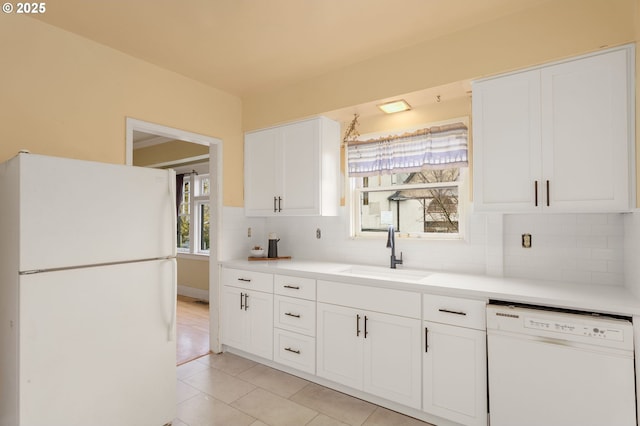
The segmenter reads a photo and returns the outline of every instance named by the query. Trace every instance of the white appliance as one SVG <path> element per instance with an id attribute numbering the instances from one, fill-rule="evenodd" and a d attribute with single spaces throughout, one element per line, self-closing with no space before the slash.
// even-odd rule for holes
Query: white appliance
<path id="1" fill-rule="evenodd" d="M 22 153 L 0 165 L 0 426 L 98 426 L 102 425 L 161 426 L 175 419 L 176 390 L 175 319 L 176 275 L 175 172 L 50 157 Z"/>
<path id="2" fill-rule="evenodd" d="M 488 305 L 487 310 L 489 405 L 491 426 L 600 426 L 605 425 L 636 426 L 636 413 L 632 323 L 627 320 L 582 314 L 495 305 Z"/>

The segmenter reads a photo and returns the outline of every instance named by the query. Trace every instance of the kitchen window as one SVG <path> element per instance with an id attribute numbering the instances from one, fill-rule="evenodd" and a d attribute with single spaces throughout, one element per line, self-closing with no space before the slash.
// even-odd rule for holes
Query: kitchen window
<path id="1" fill-rule="evenodd" d="M 210 185 L 209 175 L 199 175 L 195 173 L 191 173 L 183 175 L 182 186 L 182 195 L 180 205 L 178 209 L 177 232 L 177 248 L 179 253 L 204 254 L 209 254 L 210 243 L 210 214 L 209 207 Z"/>
<path id="2" fill-rule="evenodd" d="M 348 167 L 352 206 L 351 212 L 353 235 L 363 237 L 383 234 L 392 225 L 400 235 L 417 238 L 446 239 L 458 239 L 464 236 L 464 215 L 467 173 L 467 125 L 457 121 L 456 123 L 421 128 L 416 131 L 405 131 L 375 139 L 361 138 L 365 141 L 350 141 L 348 148 Z"/>

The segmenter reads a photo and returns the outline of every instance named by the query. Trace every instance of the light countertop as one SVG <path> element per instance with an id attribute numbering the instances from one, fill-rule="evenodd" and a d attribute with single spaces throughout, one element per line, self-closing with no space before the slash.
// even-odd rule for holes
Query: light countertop
<path id="1" fill-rule="evenodd" d="M 238 260 L 220 262 L 220 266 L 274 274 L 288 275 L 354 284 L 399 289 L 423 293 L 489 300 L 489 299 L 522 303 L 623 315 L 640 315 L 640 299 L 633 295 L 630 290 L 622 286 L 585 284 L 514 278 L 494 277 L 478 275 L 403 269 L 400 265 L 396 271 L 384 266 L 374 266 L 300 260 L 256 261 Z"/>

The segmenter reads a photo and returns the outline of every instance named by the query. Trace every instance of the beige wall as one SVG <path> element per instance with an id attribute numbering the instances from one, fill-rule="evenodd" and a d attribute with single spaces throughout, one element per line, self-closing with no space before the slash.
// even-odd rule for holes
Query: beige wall
<path id="1" fill-rule="evenodd" d="M 527 11 L 506 17 L 393 53 L 349 66 L 328 74 L 269 92 L 243 99 L 243 129 L 250 130 L 363 103 L 464 80 L 472 79 L 508 71 L 635 41 L 640 39 L 638 0 L 551 0 Z M 636 138 L 636 154 L 640 165 L 640 145 Z M 640 201 L 640 173 L 637 187 Z M 363 122 L 361 133 L 368 132 Z M 638 65 L 636 75 L 640 70 Z"/>
<path id="2" fill-rule="evenodd" d="M 372 133 L 382 132 L 389 130 L 402 129 L 447 120 L 452 118 L 471 117 L 471 96 L 449 100 L 444 100 L 440 103 L 430 105 L 416 108 L 405 112 L 387 115 L 382 114 L 368 117 L 361 117 L 358 121 L 359 123 L 358 130 L 361 135 Z M 343 135 L 347 123 L 343 123 L 342 130 Z"/>
<path id="3" fill-rule="evenodd" d="M 0 14 L 0 118 L 0 162 L 8 159 L 24 147 L 35 153 L 123 164 L 125 160 L 125 117 L 131 117 L 218 138 L 223 141 L 224 163 L 223 182 L 242 182 L 242 159 L 241 100 L 237 97 L 137 59 L 70 33 L 25 16 L 13 14 Z M 242 191 L 224 188 L 223 204 L 230 206 L 243 206 Z"/>
<path id="4" fill-rule="evenodd" d="M 177 264 L 177 284 L 181 286 L 185 286 L 207 291 L 209 290 L 209 261 L 178 257 Z"/>
<path id="5" fill-rule="evenodd" d="M 224 165 L 223 186 L 223 205 L 228 206 L 243 206 L 243 154 L 242 131 L 249 130 L 358 104 L 453 82 L 497 73 L 638 40 L 638 0 L 551 0 L 533 9 L 398 51 L 392 54 L 355 64 L 316 78 L 243 99 L 231 95 L 25 16 L 0 14 L 0 48 L 2 52 L 0 71 L 0 161 L 7 159 L 23 148 L 39 153 L 124 164 L 125 152 L 125 117 L 131 117 L 222 139 Z"/>
<path id="6" fill-rule="evenodd" d="M 635 41 L 635 0 L 552 0 L 524 12 L 512 15 L 380 57 L 352 65 L 319 77 L 255 96 L 243 99 L 243 129 L 248 130 L 349 106 L 454 82 L 503 72 L 595 50 L 604 47 Z"/>

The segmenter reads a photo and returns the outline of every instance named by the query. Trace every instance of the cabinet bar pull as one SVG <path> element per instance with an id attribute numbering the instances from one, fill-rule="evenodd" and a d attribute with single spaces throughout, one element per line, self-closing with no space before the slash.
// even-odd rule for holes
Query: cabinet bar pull
<path id="1" fill-rule="evenodd" d="M 246 311 L 247 310 L 249 306 L 248 307 L 248 302 L 249 294 L 245 294 L 244 310 Z"/>
<path id="2" fill-rule="evenodd" d="M 535 202 L 535 205 L 537 208 L 538 204 L 538 182 L 537 179 L 534 183 Z"/>
<path id="3" fill-rule="evenodd" d="M 368 334 L 367 327 L 367 323 L 368 319 L 367 316 L 364 316 L 364 338 L 366 339 Z"/>
<path id="4" fill-rule="evenodd" d="M 236 280 L 240 281 L 245 282 L 251 282 L 251 279 L 243 278 L 239 278 Z"/>
<path id="5" fill-rule="evenodd" d="M 274 206 L 273 211 L 276 212 L 277 212 L 277 197 L 274 196 Z"/>
<path id="6" fill-rule="evenodd" d="M 278 212 L 281 212 L 282 210 L 281 206 L 282 200 L 282 198 L 280 197 L 278 197 Z"/>
<path id="7" fill-rule="evenodd" d="M 283 349 L 286 351 L 288 351 L 296 354 L 300 354 L 300 350 L 295 350 L 291 348 L 287 347 Z"/>
<path id="8" fill-rule="evenodd" d="M 467 315 L 466 312 L 458 311 L 454 311 L 446 309 L 439 309 L 440 312 L 453 314 L 465 316 Z"/>
<path id="9" fill-rule="evenodd" d="M 244 296 L 244 293 L 240 293 L 240 309 L 243 310 L 244 308 L 244 304 L 243 300 Z"/>
<path id="10" fill-rule="evenodd" d="M 360 316 L 358 313 L 356 316 L 356 336 L 359 336 L 360 332 L 360 326 L 359 328 L 360 320 Z"/>
<path id="11" fill-rule="evenodd" d="M 425 327 L 425 353 L 428 353 L 428 328 Z"/>
<path id="12" fill-rule="evenodd" d="M 287 313 L 284 314 L 284 315 L 297 318 L 300 318 L 301 316 L 300 314 L 296 314 L 287 312 Z"/>
<path id="13" fill-rule="evenodd" d="M 284 285 L 284 288 L 299 290 L 301 288 L 298 286 L 288 285 Z"/>
<path id="14" fill-rule="evenodd" d="M 549 180 L 546 180 L 546 206 L 550 206 L 550 196 L 549 192 L 550 184 Z"/>

